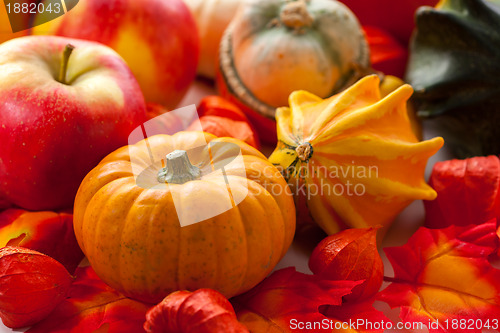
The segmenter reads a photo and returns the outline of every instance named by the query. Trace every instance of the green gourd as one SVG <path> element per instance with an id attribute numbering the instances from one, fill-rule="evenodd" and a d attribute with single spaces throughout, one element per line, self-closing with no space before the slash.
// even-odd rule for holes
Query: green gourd
<path id="1" fill-rule="evenodd" d="M 415 89 L 414 97 L 417 104 L 418 116 L 430 120 L 423 123 L 434 127 L 451 147 L 457 156 L 466 157 L 479 155 L 500 154 L 500 1 L 472 0 L 443 0 L 435 7 L 421 7 L 416 14 L 416 28 L 410 48 L 410 58 L 407 73 L 407 80 Z"/>

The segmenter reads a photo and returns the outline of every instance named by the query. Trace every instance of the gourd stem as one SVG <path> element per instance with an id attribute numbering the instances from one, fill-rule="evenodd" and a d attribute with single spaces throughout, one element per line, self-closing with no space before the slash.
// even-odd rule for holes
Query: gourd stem
<path id="1" fill-rule="evenodd" d="M 176 150 L 166 155 L 166 167 L 159 170 L 157 178 L 158 182 L 163 183 L 183 184 L 189 181 L 199 179 L 201 173 L 200 169 L 192 165 L 185 150 Z"/>
<path id="2" fill-rule="evenodd" d="M 305 143 L 300 144 L 295 150 L 300 160 L 306 162 L 312 157 L 313 153 L 313 149 L 312 145 L 308 142 L 303 142 Z"/>
<path id="3" fill-rule="evenodd" d="M 70 44 L 67 44 L 64 49 L 63 54 L 60 70 L 59 75 L 59 79 L 58 81 L 63 84 L 67 84 L 66 80 L 66 76 L 69 59 L 71 55 L 71 54 L 75 48 L 76 47 Z"/>
<path id="4" fill-rule="evenodd" d="M 314 20 L 307 10 L 307 5 L 305 0 L 297 0 L 299 1 L 288 2 L 284 7 L 280 14 L 280 21 L 286 26 L 297 31 L 304 27 L 308 27 L 311 26 Z"/>

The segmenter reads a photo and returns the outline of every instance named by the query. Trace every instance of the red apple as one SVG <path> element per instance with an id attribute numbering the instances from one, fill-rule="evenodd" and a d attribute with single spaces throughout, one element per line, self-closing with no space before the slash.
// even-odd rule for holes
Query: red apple
<path id="1" fill-rule="evenodd" d="M 69 12 L 59 18 L 34 28 L 34 34 L 49 34 L 96 41 L 108 45 L 120 54 L 128 64 L 138 81 L 148 102 L 155 102 L 172 109 L 179 103 L 195 76 L 199 50 L 199 39 L 195 21 L 189 10 L 182 0 L 80 0 L 78 4 Z M 34 20 L 36 25 L 39 17 Z"/>
<path id="2" fill-rule="evenodd" d="M 71 206 L 81 180 L 108 153 L 127 143 L 129 133 L 146 120 L 145 101 L 138 84 L 126 64 L 118 54 L 106 46 L 96 43 L 59 37 L 29 36 L 11 40 L 0 45 L 0 197 L 22 208 L 33 210 L 48 210 Z M 76 47 L 70 55 L 65 52 L 69 43 Z"/>

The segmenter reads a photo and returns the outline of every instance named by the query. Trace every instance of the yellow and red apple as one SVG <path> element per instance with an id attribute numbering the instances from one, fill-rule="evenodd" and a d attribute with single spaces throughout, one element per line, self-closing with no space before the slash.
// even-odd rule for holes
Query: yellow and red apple
<path id="1" fill-rule="evenodd" d="M 108 153 L 128 142 L 129 133 L 146 120 L 145 102 L 137 81 L 121 57 L 110 48 L 98 43 L 52 36 L 30 36 L 13 39 L 0 45 L 0 198 L 22 208 L 33 210 L 55 209 L 71 206 L 81 180 Z M 68 43 L 74 45 L 73 53 L 66 52 Z"/>
<path id="2" fill-rule="evenodd" d="M 195 76 L 198 59 L 199 47 L 199 39 L 195 21 L 186 5 L 180 0 L 81 0 L 70 12 L 48 23 L 37 26 L 33 29 L 33 34 L 49 34 L 96 41 L 108 45 L 120 54 L 128 64 L 139 83 L 147 101 L 159 103 L 169 108 L 174 108 L 182 98 Z M 38 15 L 34 23 L 37 24 Z"/>

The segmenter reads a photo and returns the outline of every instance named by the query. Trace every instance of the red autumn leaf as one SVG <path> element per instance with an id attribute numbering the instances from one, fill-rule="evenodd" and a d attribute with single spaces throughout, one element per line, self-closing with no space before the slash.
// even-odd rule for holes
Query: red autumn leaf
<path id="1" fill-rule="evenodd" d="M 64 265 L 69 272 L 73 273 L 84 256 L 77 242 L 73 228 L 73 218 L 72 214 L 64 213 L 57 213 L 48 211 L 40 212 L 31 212 L 20 209 L 9 209 L 0 213 L 0 247 L 9 245 L 25 247 L 45 254 L 55 259 Z"/>
<path id="2" fill-rule="evenodd" d="M 91 267 L 77 268 L 76 274 L 77 276 L 68 293 L 69 297 L 65 300 L 45 319 L 28 330 L 29 333 L 77 333 L 81 332 L 118 333 L 135 333 L 144 332 L 143 325 L 146 313 L 150 306 L 128 298 L 108 286 L 99 279 Z"/>
<path id="3" fill-rule="evenodd" d="M 57 213 L 48 211 L 40 212 L 31 212 L 20 209 L 8 209 L 0 214 L 0 246 L 19 246 L 31 249 L 45 254 L 57 260 L 63 264 L 69 272 L 73 272 L 84 256 L 76 240 L 73 229 L 73 225 L 72 214 L 64 213 Z"/>
<path id="4" fill-rule="evenodd" d="M 486 157 L 476 157 L 463 160 L 452 160 L 436 163 L 432 172 L 429 183 L 436 191 L 438 195 L 434 201 L 425 201 L 426 217 L 426 226 L 432 228 L 441 228 L 453 225 L 463 226 L 483 223 L 495 217 L 500 221 L 500 159 L 494 155 Z"/>
<path id="5" fill-rule="evenodd" d="M 379 299 L 385 301 L 392 307 L 401 307 L 400 316 L 404 322 L 420 322 L 426 325 L 432 320 L 435 326 L 439 320 L 439 327 L 430 326 L 430 332 L 464 332 L 463 326 L 455 327 L 453 323 L 464 322 L 468 325 L 474 323 L 467 332 L 481 332 L 481 328 L 474 325 L 497 322 L 497 326 L 491 328 L 498 329 L 500 314 L 500 270 L 493 268 L 487 259 L 497 246 L 496 221 L 494 220 L 480 225 L 463 227 L 452 226 L 444 229 L 434 229 L 420 228 L 404 246 L 384 249 L 394 269 L 394 278 L 388 279 L 393 282 L 379 294 Z"/>
<path id="6" fill-rule="evenodd" d="M 343 297 L 347 301 L 352 301 L 362 299 L 366 299 L 376 294 L 382 285 L 384 268 L 382 260 L 378 252 L 376 242 L 377 228 L 367 228 L 363 229 L 348 229 L 325 238 L 315 248 L 309 260 L 309 267 L 314 274 L 325 279 L 336 280 L 365 281 L 353 288 L 352 293 Z"/>
<path id="7" fill-rule="evenodd" d="M 39 252 L 19 247 L 8 247 L 0 248 L 0 316 L 5 326 L 13 328 L 17 328 L 31 325 L 45 318 L 66 296 L 72 280 L 70 275 L 59 262 Z"/>
<path id="8" fill-rule="evenodd" d="M 200 117 L 200 121 L 203 131 L 210 133 L 219 137 L 231 137 L 239 139 L 256 148 L 259 148 L 259 141 L 256 132 L 243 112 L 236 106 L 232 103 L 218 96 L 208 96 L 201 100 L 200 104 L 198 107 L 198 113 Z M 196 124 L 191 124 L 188 130 L 196 129 Z"/>
<path id="9" fill-rule="evenodd" d="M 388 75 L 393 75 L 403 79 L 405 72 L 408 59 L 408 51 L 403 45 L 383 29 L 373 26 L 363 26 L 363 28 L 370 51 L 370 61 L 374 69 Z"/>
<path id="10" fill-rule="evenodd" d="M 332 281 L 323 279 L 317 276 L 296 272 L 294 268 L 290 267 L 274 273 L 250 291 L 233 299 L 238 320 L 242 323 L 252 332 L 282 333 L 287 332 L 321 332 L 332 332 L 330 325 L 336 321 L 328 318 L 318 310 L 322 305 L 341 305 L 343 296 L 348 294 L 360 282 L 348 281 Z"/>
<path id="11" fill-rule="evenodd" d="M 186 333 L 217 333 L 221 332 L 230 333 L 248 333 L 248 331 L 243 325 L 239 323 L 231 303 L 220 293 L 211 289 L 199 289 L 194 292 L 184 291 L 180 291 L 174 292 L 169 295 L 160 303 L 148 311 L 144 328 L 149 333 L 175 333 L 179 332 Z"/>

